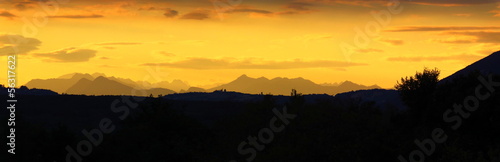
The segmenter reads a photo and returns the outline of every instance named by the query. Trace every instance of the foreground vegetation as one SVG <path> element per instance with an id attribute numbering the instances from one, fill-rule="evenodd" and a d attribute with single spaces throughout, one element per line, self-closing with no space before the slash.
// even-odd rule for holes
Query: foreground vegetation
<path id="1" fill-rule="evenodd" d="M 264 144 L 259 140 L 262 149 L 257 149 L 253 158 L 251 153 L 240 153 L 239 145 L 251 136 L 258 136 L 261 129 L 270 127 L 270 123 L 276 115 L 276 110 L 283 111 L 282 107 L 277 105 L 271 96 L 267 95 L 263 101 L 247 104 L 244 112 L 239 115 L 221 119 L 213 125 L 207 126 L 171 108 L 170 102 L 163 99 L 151 97 L 140 103 L 138 108 L 140 111 L 123 121 L 123 126 L 112 133 L 97 147 L 95 147 L 89 156 L 84 157 L 84 161 L 200 161 L 244 161 L 248 160 L 259 161 L 397 161 L 400 155 L 407 159 L 412 151 L 420 149 L 413 141 L 430 138 L 433 130 L 437 128 L 443 129 L 447 137 L 446 142 L 437 145 L 431 155 L 425 157 L 425 161 L 500 161 L 500 87 L 490 94 L 488 99 L 480 101 L 476 111 L 463 112 L 469 114 L 467 118 L 463 117 L 459 129 L 452 129 L 458 123 L 443 121 L 443 113 L 452 108 L 455 103 L 462 104 L 465 98 L 476 93 L 476 87 L 482 83 L 477 79 L 480 75 L 477 71 L 448 83 L 438 84 L 439 69 L 426 69 L 414 76 L 403 78 L 395 87 L 409 108 L 405 110 L 389 109 L 382 110 L 373 103 L 356 100 L 348 101 L 325 100 L 312 104 L 305 104 L 303 96 L 295 91 L 291 95 L 290 100 L 286 105 L 287 113 L 297 115 L 287 124 L 280 123 L 285 127 L 280 131 L 274 133 L 271 141 Z M 81 138 L 78 134 L 72 133 L 64 126 L 48 130 L 31 123 L 24 123 L 19 118 L 17 147 L 20 155 L 18 161 L 65 161 L 67 145 L 75 146 Z M 500 76 L 493 76 L 493 81 L 500 81 Z M 487 93 L 488 89 L 483 89 L 480 93 Z M 8 133 L 3 126 L 0 131 Z M 2 158 L 6 157 L 7 153 L 1 153 Z M 3 137 L 1 143 L 7 143 Z"/>

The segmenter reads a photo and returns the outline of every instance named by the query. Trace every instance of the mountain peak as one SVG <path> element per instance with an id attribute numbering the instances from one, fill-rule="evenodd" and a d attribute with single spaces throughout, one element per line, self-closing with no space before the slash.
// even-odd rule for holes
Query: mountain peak
<path id="1" fill-rule="evenodd" d="M 276 77 L 272 79 L 270 79 L 275 81 L 278 80 L 288 80 L 288 78 L 284 77 L 285 78 L 281 77 Z"/>
<path id="2" fill-rule="evenodd" d="M 482 59 L 475 62 L 445 78 L 444 78 L 439 82 L 442 83 L 447 82 L 459 77 L 460 76 L 465 76 L 474 71 L 478 70 L 481 74 L 486 75 L 491 74 L 489 73 L 500 75 L 500 63 L 499 65 L 500 59 L 500 51 L 497 51 Z"/>
<path id="3" fill-rule="evenodd" d="M 237 80 L 248 79 L 253 79 L 249 77 L 245 74 L 242 75 L 237 78 Z"/>
<path id="4" fill-rule="evenodd" d="M 78 73 L 69 73 L 71 74 L 66 74 L 58 77 L 57 79 L 70 79 L 76 74 Z"/>
<path id="5" fill-rule="evenodd" d="M 343 82 L 339 85 L 358 85 L 355 83 L 347 80 Z"/>
<path id="6" fill-rule="evenodd" d="M 83 83 L 89 83 L 93 81 L 86 78 L 82 78 L 80 79 L 79 79 L 77 83 L 74 84 L 78 84 Z"/>
<path id="7" fill-rule="evenodd" d="M 97 82 L 102 81 L 109 81 L 111 80 L 103 76 L 98 76 L 98 77 L 93 80 Z"/>
<path id="8" fill-rule="evenodd" d="M 87 73 L 83 74 L 84 73 L 74 73 L 74 75 L 70 78 L 73 79 L 79 80 L 83 78 L 90 80 L 93 80 L 94 78 L 94 77 Z"/>
<path id="9" fill-rule="evenodd" d="M 260 77 L 256 79 L 260 80 L 270 80 L 268 78 L 264 77 Z"/>
<path id="10" fill-rule="evenodd" d="M 91 76 L 93 76 L 95 78 L 102 76 L 106 77 L 107 76 L 103 73 L 96 73 L 98 72 L 91 74 Z"/>

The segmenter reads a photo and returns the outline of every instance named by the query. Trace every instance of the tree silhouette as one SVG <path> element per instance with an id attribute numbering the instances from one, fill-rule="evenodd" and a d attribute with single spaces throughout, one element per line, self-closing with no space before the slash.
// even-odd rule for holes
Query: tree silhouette
<path id="1" fill-rule="evenodd" d="M 430 94 L 434 91 L 439 80 L 438 78 L 440 74 L 440 70 L 436 69 L 438 68 L 432 69 L 424 68 L 424 72 L 418 72 L 413 76 L 402 78 L 400 83 L 399 80 L 395 86 L 395 88 L 400 92 L 402 99 L 406 102 L 412 102 L 417 96 L 417 98 L 425 96 Z"/>
<path id="2" fill-rule="evenodd" d="M 292 89 L 291 94 L 290 101 L 291 99 L 291 104 L 294 105 L 298 106 L 304 104 L 304 100 L 305 101 L 303 96 L 302 93 L 298 93 L 296 89 Z"/>
<path id="3" fill-rule="evenodd" d="M 419 122 L 423 116 L 423 115 L 427 110 L 428 103 L 432 99 L 432 95 L 436 88 L 439 78 L 440 72 L 437 68 L 433 69 L 424 68 L 423 72 L 418 72 L 413 76 L 408 76 L 404 78 L 401 78 L 401 82 L 398 81 L 395 87 L 399 92 L 402 99 L 410 109 L 409 112 L 411 115 L 411 120 L 414 122 Z"/>

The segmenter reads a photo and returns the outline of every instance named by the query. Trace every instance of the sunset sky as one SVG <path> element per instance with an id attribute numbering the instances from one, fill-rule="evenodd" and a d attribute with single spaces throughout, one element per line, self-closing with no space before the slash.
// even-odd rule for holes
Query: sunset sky
<path id="1" fill-rule="evenodd" d="M 0 4 L 0 51 L 2 66 L 7 63 L 7 55 L 18 49 L 18 83 L 23 84 L 34 78 L 44 79 L 53 78 L 70 73 L 105 73 L 106 75 L 155 82 L 179 79 L 186 81 L 191 85 L 205 87 L 209 85 L 228 82 L 243 74 L 253 77 L 303 77 L 317 83 L 333 83 L 347 80 L 366 85 L 376 84 L 384 88 L 392 88 L 399 78 L 410 75 L 427 67 L 441 69 L 444 77 L 500 49 L 500 2 L 496 0 L 418 0 L 396 1 L 368 0 L 243 0 L 239 1 L 201 0 L 73 0 L 49 1 L 27 0 L 2 0 Z M 5 84 L 7 67 L 0 69 L 1 83 Z"/>

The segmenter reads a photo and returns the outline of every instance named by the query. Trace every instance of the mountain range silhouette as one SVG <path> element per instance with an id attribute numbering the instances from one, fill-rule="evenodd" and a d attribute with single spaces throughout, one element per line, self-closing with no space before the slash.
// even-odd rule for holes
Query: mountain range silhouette
<path id="1" fill-rule="evenodd" d="M 134 95 L 138 96 L 159 95 L 166 95 L 175 93 L 198 92 L 211 92 L 224 89 L 225 90 L 253 94 L 259 94 L 263 93 L 267 94 L 284 95 L 288 95 L 291 89 L 296 89 L 300 92 L 306 94 L 328 94 L 333 95 L 339 93 L 357 90 L 368 89 L 375 89 L 380 88 L 378 85 L 366 86 L 347 81 L 337 85 L 323 85 L 317 84 L 309 80 L 302 78 L 293 78 L 293 79 L 277 77 L 278 78 L 268 79 L 264 77 L 256 78 L 251 78 L 246 75 L 242 75 L 233 81 L 213 88 L 207 89 L 189 86 L 186 82 L 179 80 L 174 80 L 171 82 L 165 81 L 154 84 L 142 81 L 137 82 L 127 79 L 112 77 L 108 77 L 101 73 L 88 74 L 76 73 L 64 75 L 58 78 L 50 79 L 33 79 L 25 85 L 30 88 L 48 89 L 59 93 L 93 95 Z"/>
<path id="2" fill-rule="evenodd" d="M 289 95 L 291 89 L 295 89 L 301 93 L 306 94 L 328 94 L 333 95 L 339 93 L 357 90 L 368 89 L 376 89 L 381 87 L 377 86 L 378 85 L 366 86 L 358 84 L 348 81 L 346 81 L 337 86 L 326 86 L 317 84 L 309 80 L 300 77 L 291 79 L 287 78 L 278 77 L 273 79 L 268 79 L 264 77 L 256 78 L 251 78 L 246 75 L 242 75 L 235 80 L 229 83 L 225 84 L 209 89 L 209 91 L 224 89 L 228 91 L 232 91 L 248 93 L 253 94 L 259 94 L 261 93 L 266 94 L 268 93 L 282 95 Z"/>
<path id="3" fill-rule="evenodd" d="M 377 89 L 381 89 L 378 85 L 367 86 L 358 84 L 348 81 L 332 84 L 317 84 L 301 77 L 297 78 L 284 78 L 280 77 L 269 79 L 264 77 L 254 78 L 248 76 L 244 74 L 232 81 L 231 82 L 207 89 L 189 86 L 186 81 L 178 80 L 174 80 L 171 82 L 165 81 L 154 84 L 144 81 L 132 81 L 134 80 L 115 77 L 108 77 L 104 74 L 100 73 L 89 74 L 73 73 L 50 79 L 34 79 L 30 81 L 25 85 L 29 88 L 46 89 L 59 93 L 91 95 L 133 95 L 137 96 L 162 95 L 166 95 L 176 93 L 201 92 L 211 92 L 219 90 L 231 91 L 252 94 L 260 94 L 289 95 L 290 89 L 295 89 L 299 92 L 305 94 L 324 94 L 333 95 L 351 91 Z M 476 70 L 483 74 L 500 74 L 500 50 L 460 70 L 449 76 L 442 79 L 439 83 L 443 83 Z"/>
<path id="4" fill-rule="evenodd" d="M 30 88 L 49 89 L 61 94 L 65 93 L 69 94 L 86 95 L 126 95 L 147 96 L 151 94 L 156 96 L 157 95 L 165 95 L 175 93 L 175 91 L 169 89 L 161 88 L 145 88 L 145 86 L 138 86 L 140 83 L 132 81 L 133 80 L 111 77 L 105 77 L 105 75 L 94 75 L 87 74 L 75 73 L 73 74 L 64 75 L 58 78 L 44 80 L 40 79 L 36 79 L 32 80 L 25 85 Z"/>

